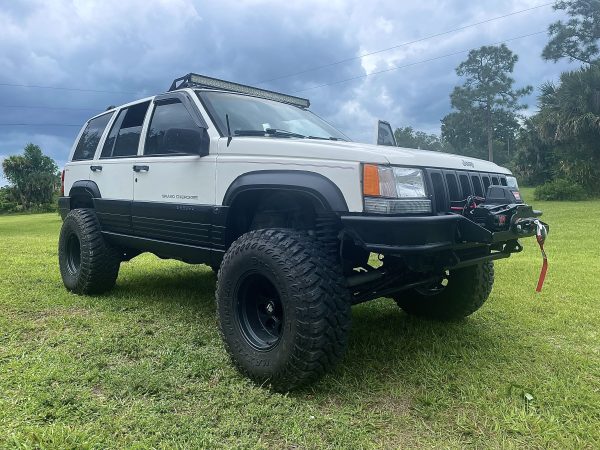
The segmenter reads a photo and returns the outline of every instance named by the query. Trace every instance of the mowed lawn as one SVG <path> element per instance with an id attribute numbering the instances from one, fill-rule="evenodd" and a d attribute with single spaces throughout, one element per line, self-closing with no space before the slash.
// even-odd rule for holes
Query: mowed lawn
<path id="1" fill-rule="evenodd" d="M 353 308 L 353 331 L 344 363 L 317 384 L 285 396 L 257 386 L 240 376 L 229 362 L 218 335 L 214 302 L 215 278 L 210 269 L 144 255 L 122 265 L 116 288 L 108 296 L 82 297 L 70 294 L 62 287 L 57 264 L 57 240 L 61 221 L 56 214 L 0 217 L 0 447 L 45 448 L 185 448 L 198 447 L 285 448 L 463 448 L 600 448 L 600 200 L 574 203 L 536 202 L 552 228 L 547 247 L 551 266 L 543 294 L 534 293 L 542 258 L 533 239 L 526 240 L 524 252 L 496 263 L 496 283 L 488 303 L 472 317 L 452 324 L 414 319 L 400 311 L 391 300 L 383 299 Z"/>

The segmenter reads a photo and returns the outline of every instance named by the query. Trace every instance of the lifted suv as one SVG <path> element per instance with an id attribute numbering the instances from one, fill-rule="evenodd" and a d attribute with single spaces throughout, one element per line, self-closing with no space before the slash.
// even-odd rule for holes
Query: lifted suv
<path id="1" fill-rule="evenodd" d="M 509 171 L 490 162 L 441 153 L 352 143 L 346 136 L 308 110 L 309 100 L 191 74 L 174 81 L 169 92 L 116 107 L 90 119 L 80 131 L 63 174 L 63 194 L 58 203 L 64 221 L 59 240 L 59 266 L 66 289 L 78 294 L 98 294 L 114 287 L 120 264 L 144 252 L 212 267 L 218 274 L 216 295 L 219 323 L 225 346 L 236 366 L 249 377 L 283 392 L 314 380 L 341 359 L 347 345 L 352 305 L 381 297 L 391 297 L 409 314 L 444 319 L 466 317 L 481 307 L 491 292 L 494 276 L 493 261 L 522 250 L 516 238 L 534 235 L 541 225 L 534 210 L 521 202 L 516 181 Z"/>

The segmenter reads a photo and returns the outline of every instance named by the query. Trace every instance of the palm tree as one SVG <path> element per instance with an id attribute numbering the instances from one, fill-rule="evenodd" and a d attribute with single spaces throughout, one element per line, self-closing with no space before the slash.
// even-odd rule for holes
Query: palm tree
<path id="1" fill-rule="evenodd" d="M 540 111 L 535 120 L 537 129 L 542 139 L 553 146 L 558 162 L 557 175 L 566 177 L 584 185 L 596 193 L 600 192 L 600 181 L 597 175 L 600 171 L 600 67 L 596 64 L 576 71 L 566 72 L 561 75 L 559 84 L 547 83 L 542 86 L 539 101 Z"/>

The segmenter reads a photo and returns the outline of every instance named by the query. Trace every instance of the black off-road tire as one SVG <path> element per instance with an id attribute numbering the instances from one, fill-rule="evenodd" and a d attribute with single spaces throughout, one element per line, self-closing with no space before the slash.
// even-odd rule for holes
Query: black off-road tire
<path id="1" fill-rule="evenodd" d="M 455 320 L 469 316 L 480 308 L 488 298 L 492 290 L 494 279 L 494 267 L 493 262 L 486 262 L 455 270 L 449 272 L 447 279 L 447 285 L 437 293 L 423 289 L 415 289 L 400 293 L 394 298 L 399 307 L 409 314 L 429 318 L 441 320 Z"/>
<path id="2" fill-rule="evenodd" d="M 66 216 L 61 229 L 58 248 L 59 266 L 64 285 L 70 291 L 77 294 L 98 294 L 110 290 L 114 285 L 118 275 L 121 260 L 118 250 L 108 244 L 102 236 L 100 225 L 93 209 L 74 209 Z"/>
<path id="3" fill-rule="evenodd" d="M 307 235 L 284 229 L 265 229 L 248 232 L 235 241 L 225 255 L 220 268 L 216 291 L 217 309 L 221 334 L 226 348 L 234 363 L 241 372 L 260 384 L 270 385 L 276 391 L 285 392 L 306 384 L 318 378 L 340 361 L 345 352 L 351 323 L 351 300 L 340 265 L 332 260 L 315 240 Z M 269 304 L 273 304 L 273 315 L 266 319 L 251 319 L 267 312 Z"/>

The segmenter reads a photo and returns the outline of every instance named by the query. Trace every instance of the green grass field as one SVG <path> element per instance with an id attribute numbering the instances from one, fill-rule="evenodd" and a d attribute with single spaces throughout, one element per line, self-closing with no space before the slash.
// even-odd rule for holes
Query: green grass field
<path id="1" fill-rule="evenodd" d="M 448 324 L 414 319 L 399 311 L 391 300 L 383 299 L 355 307 L 349 350 L 341 366 L 312 387 L 285 395 L 272 393 L 247 381 L 231 367 L 217 332 L 214 299 L 215 277 L 206 266 L 192 266 L 144 255 L 122 265 L 116 288 L 107 296 L 81 297 L 70 294 L 62 287 L 57 265 L 57 239 L 61 221 L 56 214 L 0 216 L 0 447 L 39 448 L 210 447 L 273 448 L 463 448 L 600 448 L 600 246 L 597 241 L 600 200 L 574 203 L 535 203 L 552 227 L 547 247 L 551 265 L 543 294 L 534 293 L 542 258 L 533 239 L 526 240 L 524 252 L 496 263 L 496 284 L 487 305 L 468 319 Z"/>

